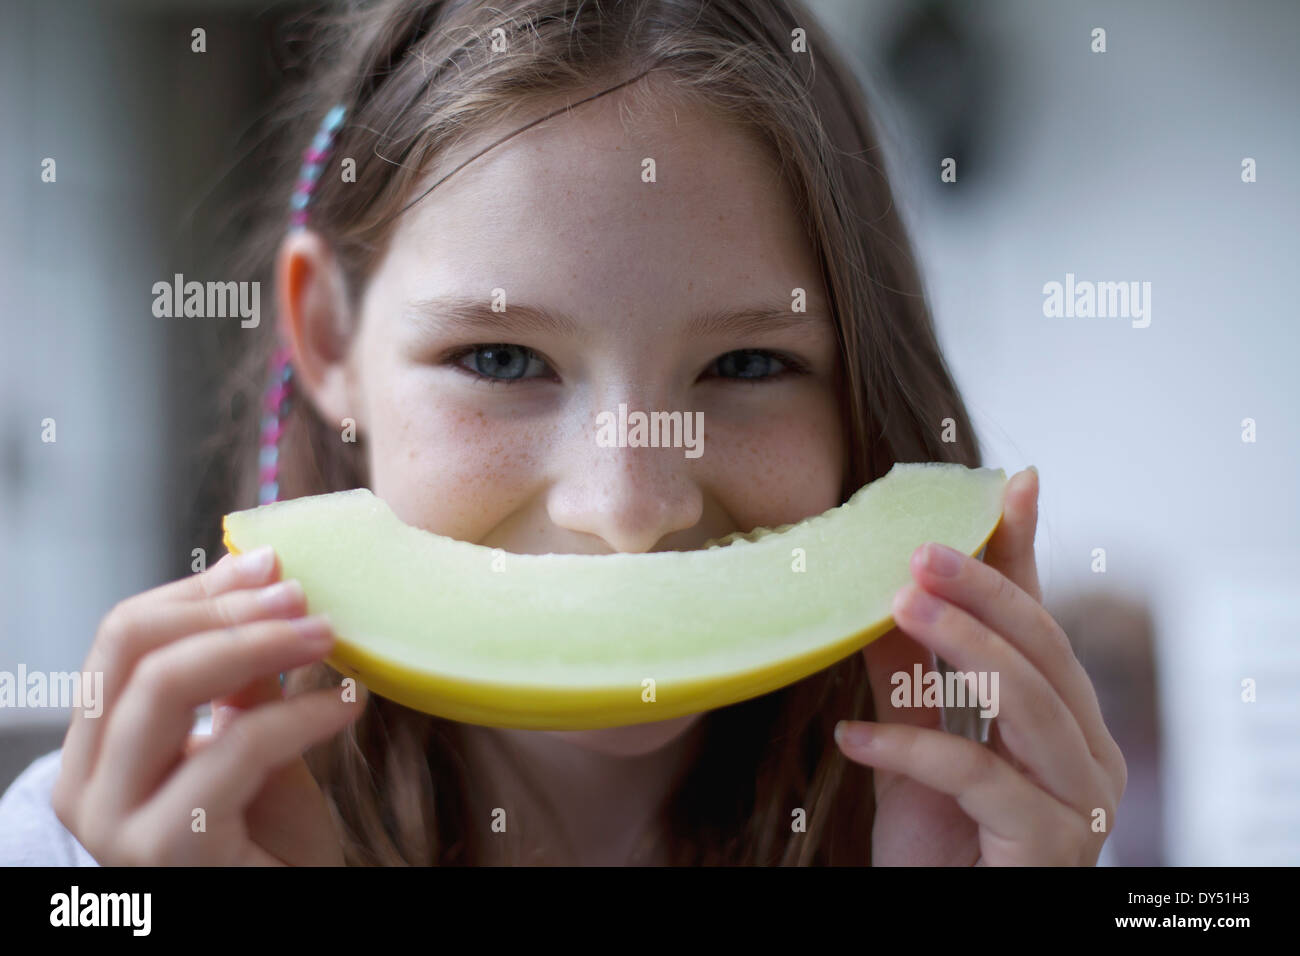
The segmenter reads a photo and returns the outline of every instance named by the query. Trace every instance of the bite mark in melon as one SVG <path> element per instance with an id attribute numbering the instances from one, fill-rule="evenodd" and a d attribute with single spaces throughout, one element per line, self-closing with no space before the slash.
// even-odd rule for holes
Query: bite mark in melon
<path id="1" fill-rule="evenodd" d="M 842 505 L 794 525 L 731 536 L 698 551 L 603 555 L 519 555 L 438 535 L 404 524 L 372 491 L 361 489 L 296 499 L 229 514 L 224 520 L 225 544 L 234 553 L 271 544 L 279 556 L 283 577 L 301 581 L 311 613 L 328 613 L 338 640 L 327 662 L 376 693 L 423 712 L 480 725 L 534 729 L 591 729 L 663 720 L 729 705 L 791 684 L 850 655 L 892 628 L 892 595 L 910 580 L 909 557 L 920 544 L 933 540 L 976 556 L 1001 520 L 1005 472 L 938 463 L 898 464 Z"/>

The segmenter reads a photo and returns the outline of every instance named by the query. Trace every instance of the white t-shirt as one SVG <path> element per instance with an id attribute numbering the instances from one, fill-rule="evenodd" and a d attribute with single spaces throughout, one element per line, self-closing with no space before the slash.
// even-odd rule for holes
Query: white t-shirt
<path id="1" fill-rule="evenodd" d="M 51 805 L 51 792 L 60 770 L 62 750 L 56 750 L 37 759 L 18 776 L 0 798 L 0 866 L 95 866 L 100 865 L 58 819 Z"/>
<path id="2" fill-rule="evenodd" d="M 51 805 L 51 793 L 61 767 L 61 748 L 38 758 L 18 776 L 0 798 L 0 866 L 96 866 L 100 865 L 59 820 Z M 212 717 L 205 706 L 197 715 L 191 733 L 210 734 Z"/>

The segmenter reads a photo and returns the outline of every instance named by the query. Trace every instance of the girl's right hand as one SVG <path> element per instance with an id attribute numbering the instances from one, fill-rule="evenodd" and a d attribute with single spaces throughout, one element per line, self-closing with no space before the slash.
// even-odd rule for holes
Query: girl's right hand
<path id="1" fill-rule="evenodd" d="M 303 591 L 296 581 L 280 582 L 275 554 L 267 548 L 237 556 L 228 555 L 205 571 L 122 601 L 103 619 L 82 671 L 103 673 L 102 712 L 95 718 L 76 708 L 63 746 L 61 770 L 52 792 L 52 805 L 59 819 L 101 865 L 343 865 L 341 844 L 325 801 L 301 754 L 309 747 L 336 734 L 361 713 L 363 704 L 344 702 L 340 688 L 326 688 L 284 699 L 277 674 L 323 659 L 334 639 L 323 617 L 307 617 Z M 191 735 L 196 708 L 210 700 L 213 711 L 213 735 Z"/>

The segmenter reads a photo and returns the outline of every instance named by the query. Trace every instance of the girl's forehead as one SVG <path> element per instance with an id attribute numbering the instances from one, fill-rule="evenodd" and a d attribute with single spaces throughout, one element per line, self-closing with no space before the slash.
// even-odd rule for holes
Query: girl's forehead
<path id="1" fill-rule="evenodd" d="M 734 127 L 708 111 L 667 105 L 653 114 L 642 108 L 630 114 L 613 98 L 591 102 L 521 133 L 474 159 L 404 213 L 394 244 L 415 243 L 415 254 L 490 256 L 493 251 L 546 250 L 548 258 L 577 250 L 585 261 L 647 256 L 661 262 L 678 255 L 694 260 L 702 249 L 763 259 L 800 258 L 806 254 L 792 196 L 758 137 Z M 424 189 L 500 133 L 494 128 L 457 147 L 424 176 Z"/>
<path id="2" fill-rule="evenodd" d="M 533 119 L 543 117 L 584 94 L 544 100 L 472 134 L 440 155 L 422 175 L 411 196 L 424 196 L 405 215 L 430 205 L 446 210 L 465 204 L 478 206 L 482 216 L 509 216 L 512 209 L 540 212 L 550 207 L 577 202 L 590 214 L 626 211 L 652 215 L 656 208 L 678 213 L 673 206 L 743 202 L 751 206 L 772 199 L 787 200 L 777 161 L 759 135 L 702 104 L 624 89 L 551 116 L 537 125 L 520 130 Z"/>
<path id="3" fill-rule="evenodd" d="M 685 315 L 702 308 L 787 298 L 794 287 L 806 288 L 809 298 L 820 298 L 819 268 L 791 195 L 761 137 L 701 104 L 622 90 L 581 104 L 521 131 L 529 122 L 557 110 L 556 102 L 540 102 L 468 137 L 433 163 L 413 194 L 437 186 L 402 214 L 376 278 L 389 307 L 447 296 L 473 300 L 503 289 L 508 302 L 536 302 L 579 314 L 619 308 L 641 321 L 658 308 Z"/>
<path id="4" fill-rule="evenodd" d="M 406 300 L 442 295 L 486 298 L 500 288 L 512 303 L 537 299 L 585 315 L 608 307 L 647 319 L 659 308 L 685 315 L 693 309 L 790 296 L 790 289 L 803 286 L 815 298 L 819 274 L 814 253 L 799 227 L 794 207 L 756 178 L 747 182 L 734 165 L 723 171 L 698 166 L 707 156 L 691 157 L 683 146 L 666 153 L 686 182 L 666 188 L 664 181 L 643 184 L 616 153 L 607 151 L 584 158 L 581 167 L 555 167 L 522 145 L 515 156 L 484 169 L 481 175 L 440 197 L 437 191 L 406 214 L 408 218 L 390 250 L 396 272 Z M 707 145 L 716 156 L 720 145 L 715 139 Z"/>

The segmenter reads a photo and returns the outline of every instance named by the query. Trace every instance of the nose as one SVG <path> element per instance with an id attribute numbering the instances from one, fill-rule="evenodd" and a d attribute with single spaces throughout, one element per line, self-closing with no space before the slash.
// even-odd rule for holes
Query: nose
<path id="1" fill-rule="evenodd" d="M 615 553 L 640 553 L 652 551 L 665 537 L 697 526 L 703 516 L 703 494 L 692 472 L 691 461 L 680 447 L 603 447 L 598 442 L 594 414 L 589 428 L 576 429 L 565 455 L 565 463 L 547 495 L 548 516 L 557 526 L 598 537 Z"/>

